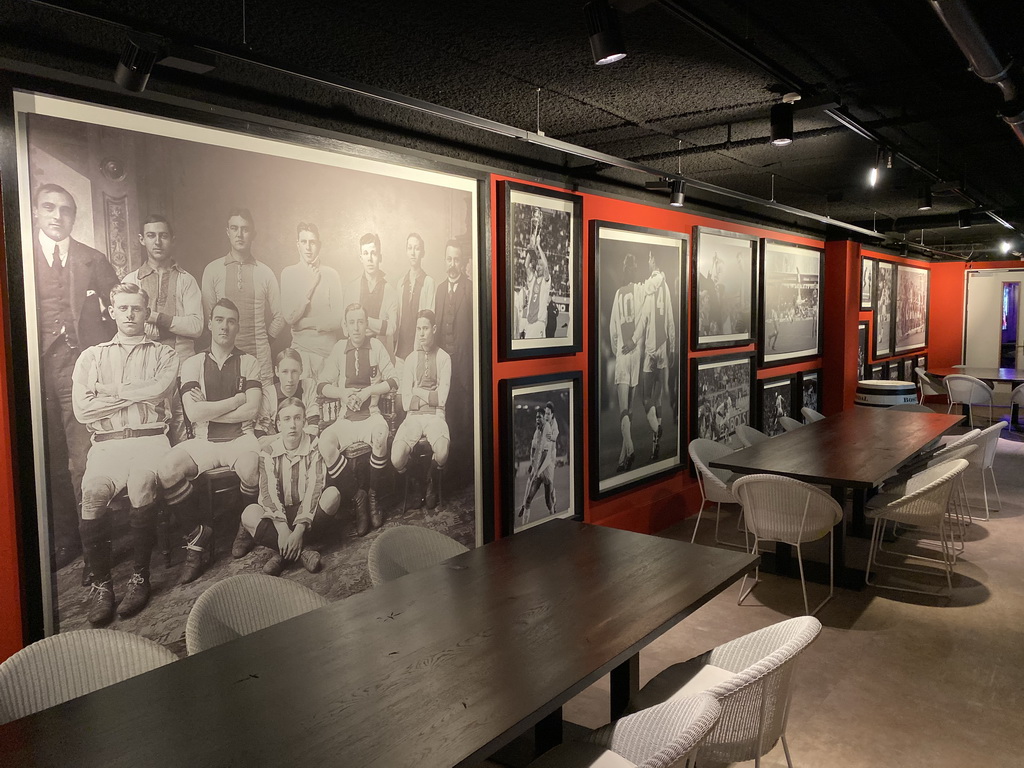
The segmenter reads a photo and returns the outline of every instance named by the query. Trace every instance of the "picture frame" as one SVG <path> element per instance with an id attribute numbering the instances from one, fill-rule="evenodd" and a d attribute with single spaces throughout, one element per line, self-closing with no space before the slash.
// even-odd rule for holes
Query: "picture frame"
<path id="1" fill-rule="evenodd" d="M 735 427 L 742 423 L 752 425 L 756 417 L 754 399 L 756 391 L 756 354 L 752 351 L 714 356 L 691 357 L 691 400 L 690 431 L 691 439 L 706 438 L 729 444 L 736 448 L 742 447 L 736 435 Z"/>
<path id="2" fill-rule="evenodd" d="M 503 206 L 499 219 L 504 247 L 504 271 L 503 277 L 505 303 L 501 324 L 502 352 L 505 360 L 577 353 L 582 350 L 582 196 L 517 182 L 504 181 L 503 186 Z"/>
<path id="3" fill-rule="evenodd" d="M 501 434 L 507 436 L 502 441 L 500 474 L 502 491 L 501 527 L 505 535 L 511 535 L 558 518 L 583 519 L 583 438 L 582 371 L 570 371 L 557 373 L 501 380 L 499 384 Z"/>
<path id="4" fill-rule="evenodd" d="M 886 376 L 888 380 L 902 380 L 901 360 L 891 360 L 887 363 Z"/>
<path id="5" fill-rule="evenodd" d="M 861 257 L 861 282 L 860 286 L 861 290 L 860 307 L 861 311 L 868 311 L 873 309 L 874 291 L 873 293 L 874 277 L 874 260 L 866 257 Z"/>
<path id="6" fill-rule="evenodd" d="M 926 371 L 927 371 L 927 354 L 916 355 L 916 361 L 915 366 L 920 367 Z"/>
<path id="7" fill-rule="evenodd" d="M 930 270 L 902 264 L 898 264 L 896 275 L 896 291 L 893 352 L 900 353 L 927 347 L 930 291 Z"/>
<path id="8" fill-rule="evenodd" d="M 895 343 L 895 327 L 894 323 L 895 303 L 895 271 L 896 265 L 890 262 L 874 259 L 875 267 L 874 290 L 874 329 L 872 358 L 877 359 L 892 356 Z"/>
<path id="9" fill-rule="evenodd" d="M 202 105 L 171 105 L 24 77 L 15 80 L 7 126 L 12 140 L 2 148 L 4 204 L 10 216 L 5 235 L 9 285 L 18 287 L 9 308 L 12 362 L 27 373 L 13 395 L 29 404 L 27 417 L 18 421 L 16 440 L 24 473 L 18 501 L 28 529 L 35 513 L 36 527 L 27 540 L 38 541 L 38 552 L 26 558 L 24 589 L 35 606 L 27 631 L 35 637 L 86 627 L 81 554 L 58 564 L 54 514 L 75 492 L 66 449 L 53 445 L 47 408 L 55 395 L 49 383 L 71 374 L 45 371 L 39 318 L 41 281 L 33 251 L 38 238 L 33 213 L 40 186 L 54 184 L 73 202 L 70 238 L 87 246 L 94 264 L 116 283 L 144 263 L 140 232 L 148 213 L 164 214 L 172 222 L 178 266 L 196 281 L 229 249 L 226 221 L 247 215 L 258 224 L 252 252 L 277 284 L 283 269 L 299 263 L 296 222 L 317 223 L 321 274 L 336 271 L 342 297 L 354 281 L 366 278 L 360 236 L 375 234 L 376 262 L 391 265 L 392 254 L 404 253 L 414 231 L 425 248 L 423 270 L 444 281 L 446 249 L 454 248 L 455 281 L 465 286 L 450 350 L 452 396 L 445 418 L 457 440 L 452 440 L 442 499 L 435 510 L 400 509 L 402 483 L 389 483 L 382 502 L 384 517 L 435 527 L 446 522 L 445 533 L 472 547 L 494 537 L 493 516 L 483 512 L 491 492 L 493 415 L 490 376 L 491 263 L 481 245 L 488 217 L 486 174 L 453 163 L 362 143 L 337 133 Z M 229 542 L 220 542 L 213 564 L 191 586 L 178 586 L 180 555 L 172 548 L 169 569 L 154 568 L 154 591 L 148 606 L 130 620 L 118 620 L 118 628 L 167 643 L 177 653 L 194 590 L 251 566 L 250 555 L 235 562 L 223 555 Z M 364 560 L 369 539 L 356 537 L 354 546 L 335 537 L 325 544 L 323 571 Z M 288 325 L 269 341 L 256 340 L 256 370 L 262 383 L 265 359 L 297 340 Z M 326 596 L 336 600 L 360 589 L 361 567 L 336 580 Z M 122 597 L 132 563 L 118 559 L 112 571 L 115 595 Z M 108 280 L 85 297 L 102 323 Z M 115 549 L 126 547 L 123 513 L 116 508 Z M 398 428 L 401 417 L 388 401 L 380 403 L 381 416 Z M 218 502 L 234 516 L 238 480 Z M 389 354 L 398 342 L 382 330 L 380 342 Z M 387 471 L 393 473 L 389 428 Z M 354 519 L 346 499 L 343 518 Z M 184 534 L 178 523 L 168 535 Z M 421 474 L 422 461 L 408 472 Z M 175 161 L 174 173 L 162 164 Z M 103 148 L 113 155 L 93 156 Z"/>
<path id="10" fill-rule="evenodd" d="M 869 336 L 870 330 L 869 323 L 861 320 L 858 324 L 858 380 L 865 380 L 869 378 Z"/>
<path id="11" fill-rule="evenodd" d="M 823 321 L 820 304 L 825 253 L 821 250 L 770 239 L 762 238 L 759 265 L 759 287 L 758 358 L 760 367 L 776 366 L 819 357 L 822 353 Z"/>
<path id="12" fill-rule="evenodd" d="M 727 347 L 738 347 L 753 343 L 757 339 L 755 302 L 757 295 L 757 276 L 758 238 L 744 234 L 699 226 L 694 229 L 694 238 L 691 292 L 691 347 L 694 351 Z"/>
<path id="13" fill-rule="evenodd" d="M 798 375 L 797 412 L 806 407 L 822 413 L 822 368 L 808 371 L 801 371 Z"/>
<path id="14" fill-rule="evenodd" d="M 800 420 L 799 410 L 797 406 L 798 378 L 796 374 L 787 375 L 757 380 L 757 407 L 757 429 L 772 437 L 781 434 L 786 431 L 780 423 L 780 417 L 786 416 Z"/>
<path id="15" fill-rule="evenodd" d="M 684 340 L 686 309 L 689 236 L 681 233 L 597 220 L 591 222 L 590 239 L 592 254 L 590 354 L 590 498 L 600 498 L 635 487 L 680 469 L 686 461 L 683 426 L 686 417 L 682 410 L 686 371 L 684 364 L 686 345 Z M 660 423 L 661 435 L 658 439 L 651 423 Z M 624 353 L 628 337 L 635 348 Z"/>
<path id="16" fill-rule="evenodd" d="M 870 365 L 870 380 L 884 380 L 888 378 L 887 371 L 887 364 L 883 363 L 874 363 Z"/>

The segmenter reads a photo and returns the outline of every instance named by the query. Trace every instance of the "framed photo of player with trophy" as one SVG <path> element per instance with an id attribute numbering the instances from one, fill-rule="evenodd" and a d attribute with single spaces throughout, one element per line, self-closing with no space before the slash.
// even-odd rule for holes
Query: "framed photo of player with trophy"
<path id="1" fill-rule="evenodd" d="M 507 536 L 556 518 L 583 517 L 582 444 L 582 372 L 559 373 L 500 381 L 502 450 L 500 480 L 503 488 L 502 529 Z"/>
<path id="2" fill-rule="evenodd" d="M 685 377 L 685 323 L 686 271 L 689 238 L 683 234 L 594 220 L 590 240 L 594 249 L 593 265 L 590 396 L 591 412 L 590 447 L 590 496 L 595 499 L 649 481 L 656 476 L 677 470 L 683 463 L 682 425 L 684 421 L 681 396 Z"/>
<path id="3" fill-rule="evenodd" d="M 498 225 L 504 229 L 505 264 L 504 281 L 506 303 L 501 334 L 504 358 L 509 359 L 576 353 L 582 349 L 582 264 L 581 253 L 582 231 L 582 198 L 577 195 L 514 182 L 504 182 L 504 202 Z"/>

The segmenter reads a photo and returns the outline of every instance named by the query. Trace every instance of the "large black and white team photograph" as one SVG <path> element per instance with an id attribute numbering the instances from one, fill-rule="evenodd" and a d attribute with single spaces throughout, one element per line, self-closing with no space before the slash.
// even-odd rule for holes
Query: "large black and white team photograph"
<path id="1" fill-rule="evenodd" d="M 785 430 L 780 421 L 782 416 L 794 417 L 793 403 L 796 380 L 795 376 L 758 380 L 759 400 L 759 418 L 760 430 L 771 437 L 782 434 Z"/>
<path id="2" fill-rule="evenodd" d="M 762 275 L 761 285 L 762 291 L 759 353 L 764 364 L 778 364 L 821 355 L 822 350 L 820 301 L 822 290 L 821 269 L 824 255 L 821 251 L 765 240 L 763 256 L 761 263 Z"/>
<path id="3" fill-rule="evenodd" d="M 754 328 L 754 289 L 756 257 L 758 242 L 756 238 L 697 227 L 694 253 L 695 273 L 693 323 L 696 331 L 695 350 L 720 346 L 738 346 L 755 341 Z"/>
<path id="4" fill-rule="evenodd" d="M 581 247 L 582 205 L 580 196 L 509 182 L 505 182 L 505 238 L 507 275 L 506 356 L 514 358 L 573 352 L 581 349 Z"/>
<path id="5" fill-rule="evenodd" d="M 506 438 L 502 477 L 506 483 L 505 528 L 507 532 L 516 533 L 555 518 L 582 516 L 581 450 L 582 432 L 580 422 L 582 374 L 576 372 L 502 381 L 503 421 L 501 432 Z"/>
<path id="6" fill-rule="evenodd" d="M 262 573 L 298 581 L 331 600 L 368 588 L 367 549 L 380 530 L 400 524 L 432 527 L 468 546 L 479 544 L 480 476 L 476 179 L 357 157 L 354 148 L 334 141 L 335 151 L 37 95 L 17 94 L 26 309 L 34 396 L 36 475 L 50 632 L 110 625 L 146 636 L 181 653 L 187 610 L 209 584 L 239 573 Z"/>
<path id="7" fill-rule="evenodd" d="M 680 297 L 686 294 L 682 270 L 688 242 L 684 235 L 596 222 L 593 226 L 595 288 L 592 385 L 591 480 L 594 495 L 605 494 L 681 466 L 680 378 L 682 371 L 682 345 Z"/>
<path id="8" fill-rule="evenodd" d="M 927 333 L 929 290 L 929 270 L 903 265 L 899 265 L 897 269 L 896 299 L 895 344 L 894 352 L 898 353 L 923 347 L 927 344 Z"/>
<path id="9" fill-rule="evenodd" d="M 874 358 L 880 358 L 893 354 L 894 312 L 894 281 L 895 265 L 889 262 L 881 261 L 875 261 L 874 340 Z"/>
<path id="10" fill-rule="evenodd" d="M 754 370 L 752 353 L 719 357 L 704 357 L 691 360 L 693 401 L 691 405 L 693 416 L 692 437 L 709 439 L 739 448 L 743 447 L 736 436 L 737 426 L 743 424 L 752 425 L 752 393 Z"/>

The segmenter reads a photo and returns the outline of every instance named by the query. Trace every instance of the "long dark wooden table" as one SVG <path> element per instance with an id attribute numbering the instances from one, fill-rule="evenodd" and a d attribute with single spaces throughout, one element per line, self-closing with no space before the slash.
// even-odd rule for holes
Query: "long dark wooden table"
<path id="1" fill-rule="evenodd" d="M 864 535 L 864 507 L 867 491 L 878 486 L 895 470 L 933 440 L 964 419 L 962 415 L 898 411 L 882 408 L 856 407 L 727 455 L 710 463 L 712 467 L 728 469 L 739 474 L 767 473 L 788 476 L 810 483 L 829 485 L 833 496 L 841 504 L 845 503 L 847 491 L 853 491 L 852 535 Z M 845 584 L 852 585 L 860 583 L 856 573 L 849 572 L 845 564 L 845 540 L 842 526 L 837 526 L 834 538 L 835 565 Z M 788 560 L 789 546 L 782 545 L 776 548 L 778 559 Z"/>
<path id="2" fill-rule="evenodd" d="M 958 374 L 967 375 L 988 382 L 1003 381 L 1015 383 L 1024 382 L 1024 370 L 1011 368 L 968 367 L 961 368 L 928 368 L 928 373 L 943 378 L 948 375 Z"/>
<path id="3" fill-rule="evenodd" d="M 548 740 L 558 742 L 562 704 L 603 676 L 612 673 L 613 707 L 620 710 L 638 684 L 638 651 L 756 566 L 755 556 L 565 520 L 555 520 L 230 643 L 0 727 L 0 765 L 6 767 L 87 766 L 358 766 L 446 768 L 476 764 L 532 726 L 545 726 Z"/>

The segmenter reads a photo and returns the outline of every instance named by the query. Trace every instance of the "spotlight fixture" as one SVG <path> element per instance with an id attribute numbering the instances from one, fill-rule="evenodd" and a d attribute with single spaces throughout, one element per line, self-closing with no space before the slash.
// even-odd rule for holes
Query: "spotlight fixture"
<path id="1" fill-rule="evenodd" d="M 584 5 L 584 11 L 594 62 L 597 66 L 613 63 L 622 59 L 627 55 L 623 36 L 619 25 L 616 11 L 609 5 L 608 0 L 592 0 Z"/>
<path id="2" fill-rule="evenodd" d="M 684 205 L 685 195 L 685 182 L 680 178 L 675 178 L 671 180 L 670 197 L 669 204 L 674 207 L 681 207 Z"/>
<path id="3" fill-rule="evenodd" d="M 918 210 L 923 211 L 931 210 L 933 206 L 932 188 L 930 184 L 926 184 L 920 190 Z"/>
<path id="4" fill-rule="evenodd" d="M 772 106 L 770 113 L 770 132 L 771 138 L 770 143 L 774 146 L 787 146 L 793 142 L 793 127 L 794 103 L 802 97 L 793 91 L 782 96 L 782 102 Z"/>
<path id="5" fill-rule="evenodd" d="M 971 209 L 965 209 L 958 212 L 958 227 L 961 229 L 969 229 L 971 226 Z"/>
<path id="6" fill-rule="evenodd" d="M 876 186 L 879 178 L 880 167 L 882 162 L 881 155 L 881 148 L 879 147 L 876 151 L 876 156 L 874 164 L 869 173 L 868 180 L 869 186 L 874 187 Z"/>
<path id="7" fill-rule="evenodd" d="M 139 33 L 130 32 L 124 45 L 114 75 L 115 83 L 126 90 L 134 92 L 141 92 L 145 90 L 149 77 L 156 62 L 163 54 L 162 46 L 155 40 Z"/>

